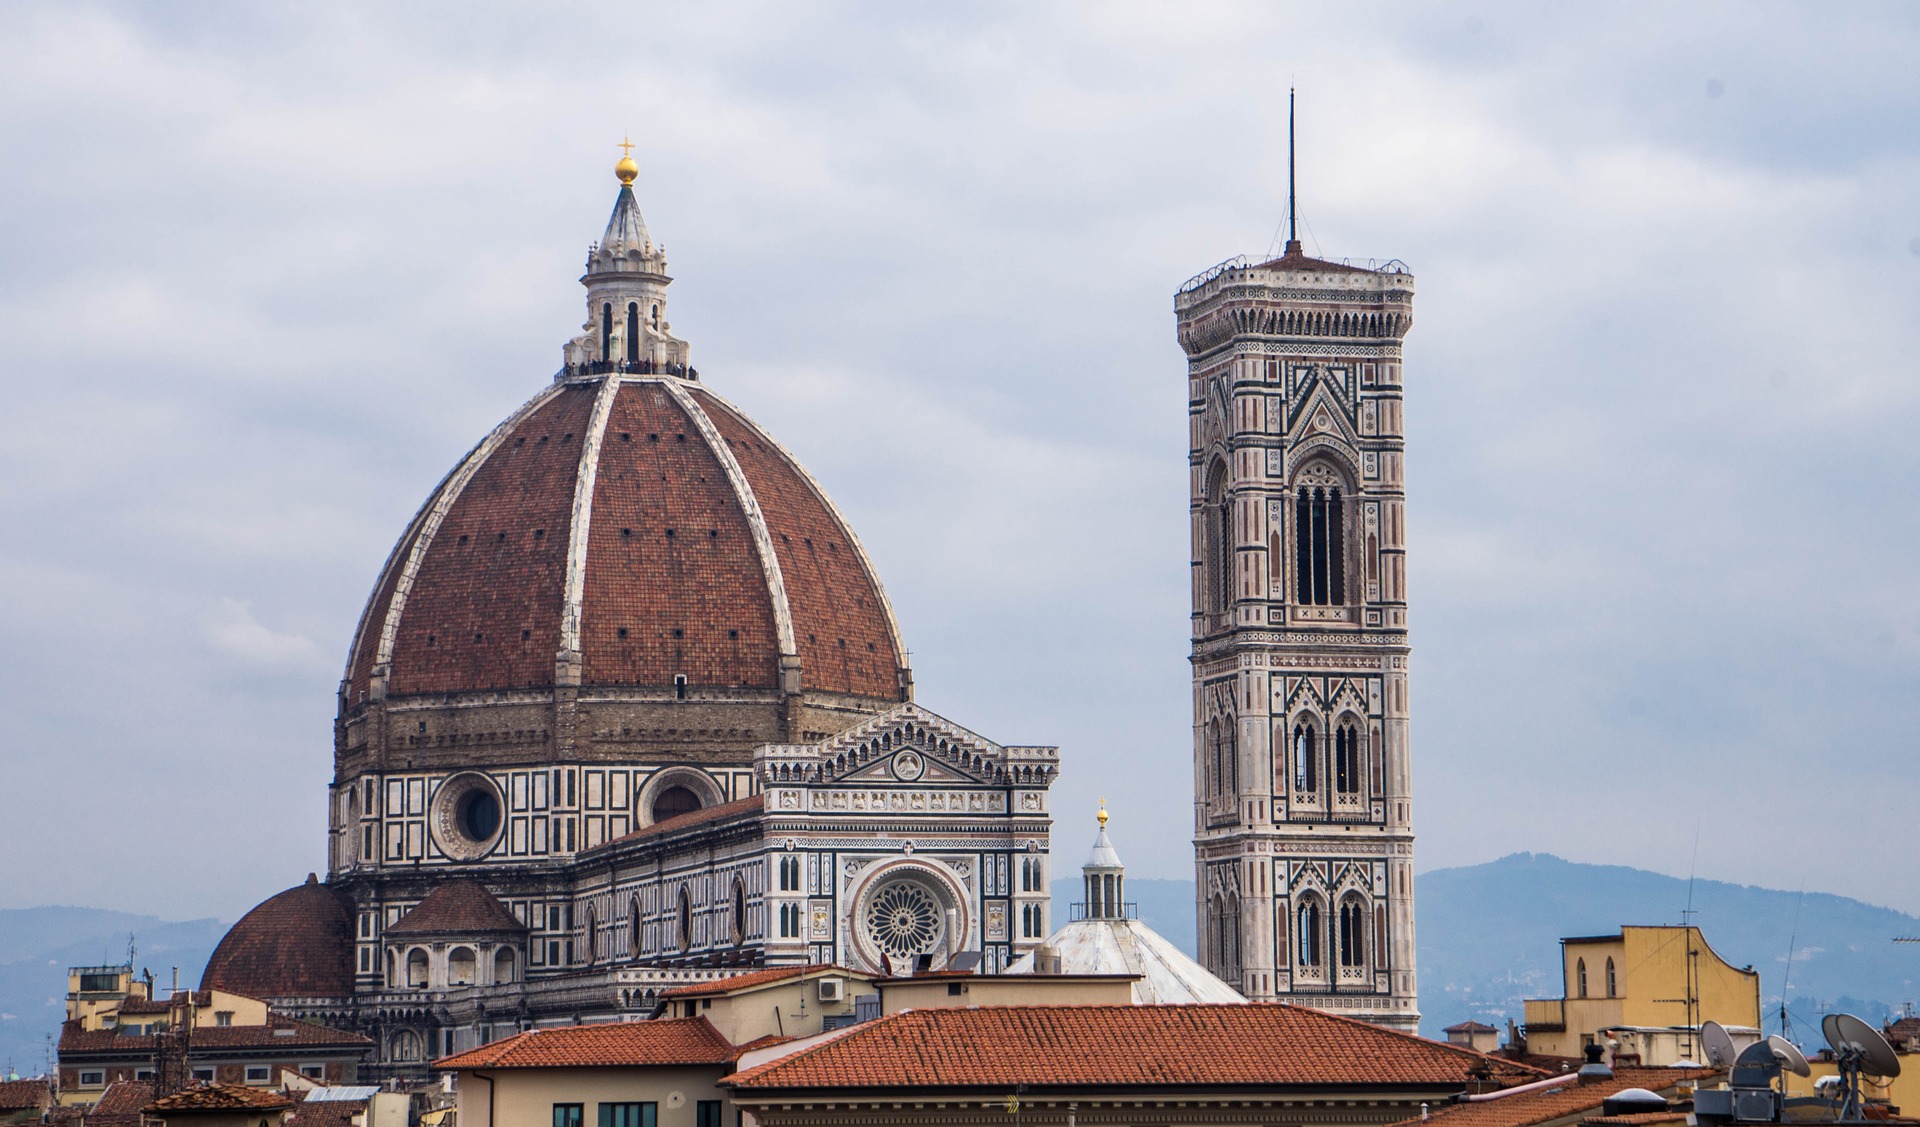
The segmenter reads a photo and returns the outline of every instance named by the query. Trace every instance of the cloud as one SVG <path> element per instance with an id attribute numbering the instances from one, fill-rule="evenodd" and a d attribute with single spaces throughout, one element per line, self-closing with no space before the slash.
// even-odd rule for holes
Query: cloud
<path id="1" fill-rule="evenodd" d="M 257 620 L 249 602 L 224 597 L 207 617 L 204 635 L 210 643 L 226 654 L 249 663 L 270 666 L 313 666 L 319 657 L 318 648 L 311 639 L 299 634 L 274 631 Z"/>
<path id="2" fill-rule="evenodd" d="M 1910 428 L 1920 336 L 1920 141 L 1883 123 L 1920 117 L 1910 66 L 1920 29 L 1902 6 L 1541 8 L 1225 3 L 912 7 L 880 3 L 271 8 L 18 3 L 0 11 L 0 241 L 0 522 L 0 746 L 27 748 L 16 782 L 56 798 L 18 813 L 27 855 L 0 877 L 0 903 L 70 901 L 228 917 L 321 864 L 336 678 L 374 574 L 415 508 L 465 449 L 548 379 L 581 315 L 577 266 L 611 206 L 613 140 L 635 136 L 643 210 L 673 260 L 672 319 L 707 379 L 797 452 L 847 511 L 896 602 L 924 701 L 994 739 L 1062 744 L 1058 845 L 1075 855 L 1102 794 L 1137 874 L 1191 873 L 1185 363 L 1172 337 L 1172 289 L 1213 262 L 1266 247 L 1284 213 L 1286 89 L 1299 88 L 1301 198 L 1310 250 L 1409 262 L 1420 284 L 1407 356 L 1416 813 L 1423 867 L 1531 850 L 1653 867 L 1701 874 L 1850 893 L 1920 909 L 1920 873 L 1850 875 L 1804 850 L 1763 862 L 1748 848 L 1755 812 L 1801 836 L 1837 822 L 1895 824 L 1920 798 L 1908 741 L 1920 717 L 1920 514 Z M 166 827 L 170 848 L 138 855 L 60 830 L 77 764 L 143 839 L 208 777 L 233 796 L 222 827 Z"/>

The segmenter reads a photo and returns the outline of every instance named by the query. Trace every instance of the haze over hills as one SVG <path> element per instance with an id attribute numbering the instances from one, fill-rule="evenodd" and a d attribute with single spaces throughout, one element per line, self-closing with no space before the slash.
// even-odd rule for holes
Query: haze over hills
<path id="1" fill-rule="evenodd" d="M 1548 854 L 1517 853 L 1480 865 L 1436 870 L 1417 876 L 1416 903 L 1423 1033 L 1436 1037 L 1446 1025 L 1472 1018 L 1504 1028 L 1508 1018 L 1521 1019 L 1524 998 L 1561 995 L 1560 937 L 1615 933 L 1622 924 L 1678 924 L 1688 903 L 1688 880 L 1632 868 L 1570 862 Z M 1790 943 L 1794 948 L 1788 1007 L 1792 1035 L 1819 1045 L 1818 1016 L 1830 1009 L 1848 1010 L 1876 1022 L 1920 995 L 1920 946 L 1891 943 L 1894 936 L 1920 935 L 1920 918 L 1852 899 L 1821 893 L 1776 890 L 1698 879 L 1691 886 L 1693 917 L 1714 949 L 1732 964 L 1759 969 L 1769 1032 L 1777 1030 L 1780 992 Z M 1127 889 L 1146 923 L 1191 954 L 1196 950 L 1191 881 L 1128 879 Z M 1053 884 L 1056 920 L 1065 904 L 1082 899 L 1077 876 Z"/>
<path id="2" fill-rule="evenodd" d="M 1632 868 L 1575 863 L 1545 854 L 1517 853 L 1486 864 L 1430 871 L 1418 877 L 1417 900 L 1423 1031 L 1434 1036 L 1447 1025 L 1470 1017 L 1499 1026 L 1520 1017 L 1522 998 L 1560 995 L 1559 940 L 1562 936 L 1613 933 L 1622 923 L 1677 923 L 1688 902 L 1688 881 Z M 1723 959 L 1760 969 L 1770 1032 L 1775 1027 L 1789 943 L 1794 947 L 1788 1013 L 1795 1037 L 1818 1044 L 1817 1018 L 1828 1009 L 1846 1009 L 1876 1021 L 1920 994 L 1920 947 L 1890 942 L 1895 936 L 1920 935 L 1920 918 L 1846 898 L 1698 880 L 1691 887 L 1694 918 Z M 137 966 L 150 968 L 163 986 L 178 965 L 182 984 L 193 986 L 226 925 L 214 919 L 176 921 L 99 909 L 43 907 L 0 911 L 0 1064 L 30 1075 L 44 1068 L 48 1036 L 57 1032 L 63 1012 L 66 967 L 125 960 L 129 934 L 135 936 Z M 1191 954 L 1196 950 L 1191 881 L 1128 879 L 1127 890 L 1147 924 Z M 1066 920 L 1068 905 L 1082 898 L 1078 873 L 1053 884 L 1056 922 Z"/>

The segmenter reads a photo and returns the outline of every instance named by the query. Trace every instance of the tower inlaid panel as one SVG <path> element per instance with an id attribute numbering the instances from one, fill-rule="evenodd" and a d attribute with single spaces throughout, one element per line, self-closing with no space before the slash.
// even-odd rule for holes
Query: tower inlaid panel
<path id="1" fill-rule="evenodd" d="M 1414 279 L 1399 262 L 1364 268 L 1309 257 L 1291 240 L 1283 256 L 1260 263 L 1236 258 L 1190 280 L 1175 297 L 1178 337 L 1188 360 L 1197 913 L 1203 965 L 1251 999 L 1292 1001 L 1411 1031 L 1417 1028 L 1408 717 L 1402 342 L 1410 326 Z"/>

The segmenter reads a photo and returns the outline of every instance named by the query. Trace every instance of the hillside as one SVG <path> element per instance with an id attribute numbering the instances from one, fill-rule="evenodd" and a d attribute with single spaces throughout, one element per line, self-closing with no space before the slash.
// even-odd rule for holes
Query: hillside
<path id="1" fill-rule="evenodd" d="M 125 962 L 130 934 L 134 937 L 137 966 L 151 968 L 159 985 L 170 982 L 172 967 L 179 966 L 181 983 L 193 986 L 225 927 L 217 920 L 207 919 L 179 922 L 101 909 L 62 907 L 41 907 L 22 909 L 0 909 L 0 1076 L 10 1066 L 25 1075 L 44 1070 L 49 1036 L 56 1036 L 63 1016 L 67 966 Z"/>
<path id="2" fill-rule="evenodd" d="M 1686 880 L 1632 868 L 1574 863 L 1546 854 L 1520 853 L 1485 864 L 1432 871 L 1417 878 L 1417 927 L 1423 1030 L 1431 1035 L 1450 1024 L 1472 1017 L 1504 1028 L 1507 1018 L 1520 1019 L 1523 998 L 1560 995 L 1559 937 L 1613 932 L 1623 923 L 1678 923 L 1689 893 Z M 1818 1042 L 1817 1017 L 1828 1009 L 1846 1009 L 1877 1020 L 1920 994 L 1920 947 L 1892 944 L 1894 935 L 1920 935 L 1920 918 L 1838 896 L 1767 889 L 1698 879 L 1691 890 L 1695 919 L 1716 951 L 1733 964 L 1759 969 L 1771 1027 L 1776 1027 L 1782 975 L 1797 923 L 1788 1012 L 1796 1036 Z M 1128 880 L 1128 895 L 1139 903 L 1142 919 L 1188 952 L 1195 952 L 1192 884 L 1182 880 Z M 1054 883 L 1056 920 L 1064 920 L 1065 905 L 1082 898 L 1077 878 Z"/>

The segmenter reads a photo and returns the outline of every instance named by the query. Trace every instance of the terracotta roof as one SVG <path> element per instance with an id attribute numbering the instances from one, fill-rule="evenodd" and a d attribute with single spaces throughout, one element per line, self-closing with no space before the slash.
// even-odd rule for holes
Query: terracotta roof
<path id="1" fill-rule="evenodd" d="M 153 1098 L 153 1084 L 147 1081 L 116 1081 L 108 1086 L 94 1106 L 86 1114 L 85 1119 L 89 1127 L 137 1127 L 140 1121 L 142 1110 Z"/>
<path id="2" fill-rule="evenodd" d="M 277 1091 L 226 1084 L 206 1084 L 183 1090 L 148 1103 L 144 1109 L 150 1113 L 246 1110 L 275 1110 L 294 1106 L 297 1100 Z"/>
<path id="3" fill-rule="evenodd" d="M 218 989 L 264 999 L 296 997 L 349 997 L 353 991 L 353 931 L 351 906 L 343 895 L 310 875 L 307 882 L 271 897 L 247 913 L 223 937 L 207 963 L 201 982 L 201 990 Z"/>
<path id="4" fill-rule="evenodd" d="M 1538 1074 L 1497 1058 L 1294 1005 L 1166 1005 L 1019 1006 L 906 1010 L 855 1028 L 837 1040 L 737 1074 L 726 1082 L 740 1089 L 879 1087 L 1149 1087 L 1409 1085 L 1442 1087 L 1464 1085 L 1471 1071 L 1490 1068 L 1497 1077 L 1530 1078 Z"/>
<path id="5" fill-rule="evenodd" d="M 789 1042 L 799 1038 L 777 1034 L 767 1034 L 734 1047 L 731 1061 L 736 1062 L 747 1054 L 758 1050 Z"/>
<path id="6" fill-rule="evenodd" d="M 1290 243 L 1282 256 L 1259 264 L 1261 268 L 1274 269 L 1295 269 L 1316 272 L 1351 273 L 1375 273 L 1369 269 L 1307 256 L 1297 243 Z"/>
<path id="7" fill-rule="evenodd" d="M 363 704 L 378 666 L 387 665 L 389 697 L 552 687 L 568 607 L 568 553 L 575 519 L 584 520 L 585 569 L 577 607 L 582 685 L 668 687 L 683 673 L 693 688 L 777 690 L 781 684 L 783 610 L 805 689 L 890 702 L 906 700 L 891 608 L 852 532 L 802 467 L 752 422 L 699 385 L 656 377 L 613 376 L 551 384 L 483 441 L 437 487 L 391 552 L 360 622 L 348 663 L 343 708 Z M 576 515 L 575 496 L 585 446 L 598 437 L 591 492 Z M 603 416 L 595 413 L 600 391 L 607 379 L 620 380 Z M 781 583 L 776 587 L 763 560 L 763 547 L 777 560 Z"/>
<path id="8" fill-rule="evenodd" d="M 432 1062 L 437 1070 L 504 1068 L 718 1065 L 730 1062 L 735 1049 L 704 1017 L 698 1018 L 587 1025 L 529 1030 L 479 1048 Z"/>
<path id="9" fill-rule="evenodd" d="M 1446 1027 L 1443 1031 L 1447 1033 L 1464 1032 L 1484 1033 L 1489 1032 L 1498 1032 L 1496 1027 L 1473 1020 L 1469 1020 Z"/>
<path id="10" fill-rule="evenodd" d="M 453 880 L 440 885 L 385 930 L 387 935 L 432 934 L 466 934 L 512 932 L 526 932 L 527 928 L 483 886 L 471 880 Z"/>
<path id="11" fill-rule="evenodd" d="M 171 1003 L 167 1000 L 130 997 L 123 998 L 118 1007 L 118 1012 L 122 1015 L 156 1015 L 170 1013 Z"/>
<path id="12" fill-rule="evenodd" d="M 1690 1114 L 1686 1109 L 1682 1108 L 1663 1112 L 1654 1112 L 1612 1116 L 1588 1116 L 1580 1122 L 1598 1127 L 1643 1127 L 1650 1124 L 1688 1121 Z"/>
<path id="13" fill-rule="evenodd" d="M 604 843 L 594 849 L 602 849 L 739 815 L 759 812 L 764 808 L 765 794 L 761 793 L 742 799 L 706 807 L 657 822 L 649 826 Z M 586 850 L 583 855 L 594 851 Z"/>
<path id="14" fill-rule="evenodd" d="M 770 968 L 753 971 L 703 983 L 694 983 L 672 988 L 664 992 L 661 997 L 670 998 L 724 994 L 819 972 L 833 972 L 868 977 L 858 972 L 828 964 L 808 964 L 802 965 Z"/>
<path id="15" fill-rule="evenodd" d="M 366 1112 L 369 1101 L 331 1100 L 318 1101 L 302 1100 L 288 1122 L 301 1127 L 352 1127 L 352 1116 Z"/>
<path id="16" fill-rule="evenodd" d="M 1657 1092 L 1688 1081 L 1720 1075 L 1712 1068 L 1656 1068 L 1617 1067 L 1611 1079 L 1582 1084 L 1575 1078 L 1563 1085 L 1534 1092 L 1516 1093 L 1488 1101 L 1455 1104 L 1433 1110 L 1423 1127 L 1531 1127 L 1601 1109 L 1605 1099 L 1629 1088 L 1644 1088 Z M 1422 1121 L 1410 1119 L 1395 1127 L 1413 1127 Z"/>
<path id="17" fill-rule="evenodd" d="M 47 1107 L 51 1100 L 51 1081 L 45 1077 L 5 1081 L 0 1081 L 0 1111 Z"/>
<path id="18" fill-rule="evenodd" d="M 290 1046 L 308 1049 L 324 1047 L 359 1049 L 369 1047 L 374 1043 L 362 1034 L 271 1015 L 266 1025 L 198 1026 L 192 1033 L 192 1051 Z M 58 1045 L 60 1055 L 99 1053 L 121 1055 L 152 1055 L 156 1038 L 151 1035 L 126 1035 L 114 1030 L 81 1030 L 76 1020 L 64 1023 Z"/>

